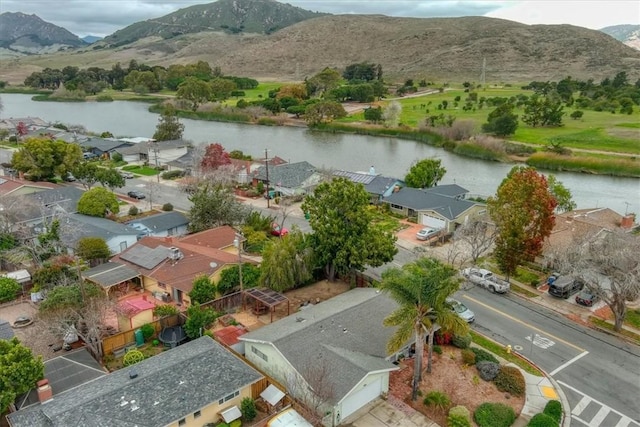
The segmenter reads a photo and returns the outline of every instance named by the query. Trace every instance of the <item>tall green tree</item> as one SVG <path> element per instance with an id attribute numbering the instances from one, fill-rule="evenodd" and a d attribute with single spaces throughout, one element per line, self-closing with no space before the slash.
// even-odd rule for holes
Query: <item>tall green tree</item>
<path id="1" fill-rule="evenodd" d="M 361 271 L 368 266 L 376 267 L 392 260 L 397 251 L 395 244 L 396 237 L 374 223 L 369 204 L 369 196 L 363 185 L 354 183 L 344 178 L 338 178 L 328 182 L 324 182 L 317 186 L 313 194 L 306 196 L 301 209 L 309 214 L 309 222 L 313 230 L 313 245 L 317 260 L 324 268 L 329 281 L 334 281 L 337 274 L 347 274 L 353 270 Z"/>
<path id="2" fill-rule="evenodd" d="M 219 294 L 223 295 L 240 290 L 240 270 L 239 265 L 233 265 L 221 271 L 219 280 L 217 284 L 217 289 Z M 242 262 L 242 279 L 243 289 L 252 288 L 258 286 L 260 275 L 260 268 L 250 263 L 246 263 Z"/>
<path id="3" fill-rule="evenodd" d="M 249 213 L 248 209 L 237 200 L 229 188 L 218 184 L 207 183 L 198 187 L 196 191 L 188 199 L 193 203 L 189 213 L 190 222 L 189 227 L 190 231 L 196 232 L 224 225 L 230 225 L 241 224 Z"/>
<path id="4" fill-rule="evenodd" d="M 507 102 L 500 105 L 490 113 L 487 118 L 487 123 L 482 125 L 482 131 L 493 134 L 497 136 L 504 137 L 514 134 L 518 126 L 518 116 L 513 111 L 515 107 L 513 104 Z"/>
<path id="5" fill-rule="evenodd" d="M 456 270 L 452 267 L 441 263 L 437 260 L 429 258 L 422 258 L 412 263 L 404 265 L 402 269 L 392 268 L 385 271 L 382 276 L 381 289 L 389 294 L 400 306 L 382 321 L 385 326 L 398 327 L 386 346 L 389 353 L 394 353 L 409 343 L 412 337 L 415 341 L 416 359 L 415 357 L 412 400 L 416 400 L 419 383 L 422 379 L 422 365 L 423 361 L 425 337 L 428 337 L 428 361 L 427 372 L 431 372 L 433 342 L 434 333 L 440 328 L 444 331 L 462 334 L 468 332 L 468 324 L 453 311 L 447 299 L 459 289 L 459 281 Z"/>
<path id="6" fill-rule="evenodd" d="M 16 297 L 20 291 L 21 287 L 17 280 L 9 277 L 0 277 L 0 303 L 2 303 L 16 299 Z"/>
<path id="7" fill-rule="evenodd" d="M 195 303 L 186 310 L 187 321 L 185 322 L 184 329 L 187 336 L 192 339 L 195 339 L 205 334 L 204 333 L 220 315 L 210 308 L 202 308 L 199 303 Z"/>
<path id="8" fill-rule="evenodd" d="M 87 191 L 79 199 L 77 208 L 79 213 L 91 216 L 103 217 L 108 213 L 118 214 L 119 210 L 119 205 L 117 197 L 111 192 L 102 187 L 98 187 Z"/>
<path id="9" fill-rule="evenodd" d="M 112 191 L 116 188 L 121 188 L 125 186 L 125 179 L 119 171 L 112 167 L 108 168 L 98 168 L 96 171 L 96 178 L 99 183 L 104 187 L 108 187 Z"/>
<path id="10" fill-rule="evenodd" d="M 83 161 L 78 164 L 72 171 L 74 177 L 82 184 L 85 189 L 90 190 L 97 181 L 98 183 L 98 165 L 94 162 Z"/>
<path id="11" fill-rule="evenodd" d="M 441 159 L 429 158 L 428 159 L 424 159 L 417 162 L 411 167 L 405 178 L 405 182 L 408 187 L 417 188 L 429 188 L 433 187 L 444 177 L 446 170 L 441 164 Z"/>
<path id="12" fill-rule="evenodd" d="M 175 140 L 181 139 L 184 131 L 184 124 L 180 123 L 175 109 L 171 104 L 167 104 L 163 109 L 153 137 L 156 141 Z"/>
<path id="13" fill-rule="evenodd" d="M 216 286 L 212 282 L 206 275 L 203 275 L 198 277 L 194 280 L 192 289 L 189 293 L 189 298 L 190 296 L 192 302 L 195 302 L 201 304 L 214 300 L 216 295 Z"/>
<path id="14" fill-rule="evenodd" d="M 82 160 L 82 150 L 78 145 L 59 140 L 53 141 L 47 138 L 28 138 L 18 151 L 14 152 L 12 159 L 12 164 L 14 168 L 29 175 L 32 179 L 39 180 L 48 179 L 52 178 L 56 175 L 66 175 L 66 173 L 73 170 Z"/>
<path id="15" fill-rule="evenodd" d="M 36 382 L 44 377 L 44 366 L 41 356 L 35 357 L 30 349 L 22 345 L 16 337 L 10 340 L 0 340 L 0 413 L 4 413 L 19 395 L 26 393 L 36 387 Z"/>
<path id="16" fill-rule="evenodd" d="M 273 239 L 267 243 L 262 252 L 262 257 L 260 281 L 260 285 L 274 290 L 280 292 L 285 291 L 306 283 L 312 278 L 313 260 L 313 249 L 310 244 L 310 239 L 304 233 L 294 229 L 288 234 L 280 239 Z"/>
<path id="17" fill-rule="evenodd" d="M 537 94 L 533 94 L 525 103 L 525 109 L 522 118 L 523 122 L 533 127 L 542 126 L 562 126 L 562 118 L 565 114 L 563 110 L 564 108 L 560 99 L 556 99 L 548 96 L 546 97 L 542 97 Z"/>
<path id="18" fill-rule="evenodd" d="M 347 114 L 342 105 L 335 101 L 321 101 L 316 103 L 311 104 L 306 107 L 304 116 L 308 124 L 312 126 L 327 122 L 331 122 L 335 119 L 345 117 Z"/>
<path id="19" fill-rule="evenodd" d="M 571 211 L 577 208 L 577 204 L 573 200 L 571 191 L 567 188 L 559 181 L 555 175 L 550 174 L 547 179 L 550 193 L 555 197 L 557 203 L 556 210 L 558 212 L 564 212 Z"/>
<path id="20" fill-rule="evenodd" d="M 550 191 L 546 177 L 531 167 L 515 166 L 509 173 L 497 189 L 496 195 L 488 199 L 487 206 L 489 214 L 496 226 L 497 232 L 494 254 L 501 271 L 508 277 L 514 273 L 518 265 L 525 261 L 532 261 L 541 253 L 544 240 L 550 235 L 555 223 L 554 212 L 558 202 Z"/>
<path id="21" fill-rule="evenodd" d="M 176 96 L 181 99 L 184 99 L 190 102 L 192 111 L 196 111 L 200 105 L 208 100 L 212 94 L 211 86 L 207 82 L 195 77 L 188 77 L 186 80 L 179 84 Z"/>
<path id="22" fill-rule="evenodd" d="M 337 70 L 328 67 L 323 70 L 309 79 L 305 81 L 307 92 L 310 96 L 314 95 L 319 96 L 326 92 L 330 91 L 338 86 L 342 78 L 340 74 Z"/>
<path id="23" fill-rule="evenodd" d="M 89 261 L 105 260 L 110 257 L 111 253 L 106 241 L 100 237 L 84 237 L 80 239 L 79 238 L 76 249 L 76 254 L 83 259 Z"/>

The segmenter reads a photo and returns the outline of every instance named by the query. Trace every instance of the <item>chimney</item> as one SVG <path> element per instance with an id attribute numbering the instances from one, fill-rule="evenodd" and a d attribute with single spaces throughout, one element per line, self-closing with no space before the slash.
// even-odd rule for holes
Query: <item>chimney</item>
<path id="1" fill-rule="evenodd" d="M 623 217 L 622 216 L 620 227 L 624 229 L 629 229 L 633 227 L 634 223 L 634 216 L 630 214 Z"/>
<path id="2" fill-rule="evenodd" d="M 48 379 L 43 379 L 37 382 L 37 392 L 40 403 L 43 403 L 51 399 L 53 395 L 51 386 L 49 384 Z"/>

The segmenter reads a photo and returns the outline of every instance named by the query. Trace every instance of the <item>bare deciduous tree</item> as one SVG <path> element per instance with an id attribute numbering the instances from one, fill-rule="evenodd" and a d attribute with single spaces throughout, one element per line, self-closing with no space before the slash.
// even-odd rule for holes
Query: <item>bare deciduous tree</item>
<path id="1" fill-rule="evenodd" d="M 312 359 L 308 359 L 303 366 L 298 368 L 298 372 L 294 371 L 287 371 L 285 374 L 287 390 L 292 397 L 306 409 L 302 415 L 314 425 L 319 425 L 323 417 L 323 412 L 327 406 L 331 405 L 335 398 L 335 386 L 332 379 L 334 372 L 331 368 L 329 361 L 325 359 L 320 352 Z"/>
<path id="2" fill-rule="evenodd" d="M 471 219 L 462 225 L 456 230 L 453 238 L 454 242 L 463 242 L 468 245 L 469 255 L 474 265 L 480 257 L 491 248 L 495 240 L 496 234 L 496 229 L 489 223 L 478 218 Z"/>
<path id="3" fill-rule="evenodd" d="M 627 302 L 634 301 L 640 298 L 640 244 L 638 237 L 627 233 L 602 231 L 594 235 L 584 237 L 561 251 L 552 252 L 550 256 L 553 267 L 563 274 L 570 274 L 584 282 L 589 290 L 599 297 L 609 306 L 615 317 L 614 330 L 620 331 L 627 312 Z"/>

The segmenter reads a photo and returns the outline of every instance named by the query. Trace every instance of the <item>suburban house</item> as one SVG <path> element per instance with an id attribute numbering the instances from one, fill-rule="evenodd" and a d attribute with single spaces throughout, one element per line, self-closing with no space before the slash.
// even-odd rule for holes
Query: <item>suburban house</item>
<path id="1" fill-rule="evenodd" d="M 185 426 L 200 427 L 208 423 L 230 422 L 241 417 L 240 403 L 244 397 L 253 397 L 253 388 L 258 386 L 264 376 L 207 336 L 203 337 L 139 362 L 134 366 L 116 371 L 60 393 L 49 384 L 40 384 L 37 391 L 41 402 L 7 415 L 9 427 L 41 427 L 81 425 L 87 427 L 120 426 L 172 427 Z"/>
<path id="2" fill-rule="evenodd" d="M 151 165 L 160 166 L 166 165 L 170 162 L 175 160 L 186 154 L 190 145 L 189 141 L 179 140 L 172 140 L 168 141 L 152 141 L 139 143 L 126 147 L 121 147 L 114 150 L 122 155 L 124 161 L 136 163 L 137 162 L 147 162 Z"/>
<path id="3" fill-rule="evenodd" d="M 411 342 L 396 354 L 388 354 L 385 348 L 395 329 L 383 326 L 383 319 L 399 306 L 394 301 L 375 288 L 356 288 L 256 330 L 240 336 L 239 340 L 245 343 L 245 357 L 260 369 L 282 383 L 291 395 L 307 401 L 311 407 L 318 407 L 327 417 L 324 424 L 334 426 L 367 403 L 388 392 L 390 372 L 398 369 L 394 363 L 400 356 L 410 354 Z M 310 390 L 316 390 L 320 395 L 312 395 Z"/>
<path id="4" fill-rule="evenodd" d="M 0 176 L 0 198 L 11 196 L 17 196 L 39 192 L 52 189 L 58 188 L 59 186 L 55 184 L 47 182 L 35 182 L 7 176 Z"/>
<path id="5" fill-rule="evenodd" d="M 0 120 L 0 130 L 7 130 L 10 135 L 17 135 L 17 129 L 20 123 L 24 125 L 29 132 L 36 131 L 36 130 L 45 128 L 49 126 L 49 123 L 45 121 L 40 118 L 34 117 L 24 117 L 22 118 L 5 118 Z"/>
<path id="6" fill-rule="evenodd" d="M 104 218 L 89 216 L 75 213 L 64 217 L 65 224 L 61 229 L 61 240 L 73 247 L 79 239 L 86 237 L 99 237 L 105 240 L 109 249 L 112 254 L 118 254 L 135 244 L 140 236 L 141 232 L 135 228 Z"/>
<path id="7" fill-rule="evenodd" d="M 99 157 L 110 157 L 111 153 L 120 148 L 131 147 L 133 143 L 123 141 L 109 138 L 109 139 L 100 138 L 91 136 L 79 143 L 84 152 L 89 152 L 94 154 Z"/>
<path id="8" fill-rule="evenodd" d="M 111 289 L 115 289 L 122 294 L 126 294 L 131 288 L 138 288 L 142 289 L 142 283 L 141 274 L 135 269 L 125 264 L 111 261 L 96 266 L 87 270 L 82 271 L 81 275 L 84 280 L 88 281 L 100 286 L 108 296 Z"/>
<path id="9" fill-rule="evenodd" d="M 151 293 L 157 298 L 187 306 L 191 303 L 188 295 L 192 288 L 193 281 L 198 277 L 204 275 L 213 280 L 218 280 L 221 271 L 229 266 L 238 264 L 239 260 L 237 254 L 232 252 L 235 233 L 231 227 L 220 227 L 215 229 L 206 231 L 182 238 L 164 237 L 144 237 L 131 247 L 122 253 L 112 258 L 113 262 L 124 264 L 140 273 L 143 288 Z M 221 233 L 220 237 L 212 237 L 217 233 Z"/>
<path id="10" fill-rule="evenodd" d="M 176 211 L 169 211 L 141 218 L 135 218 L 126 224 L 135 229 L 142 235 L 158 237 L 173 236 L 181 236 L 187 234 L 189 221 L 185 215 Z"/>
<path id="11" fill-rule="evenodd" d="M 368 173 L 358 172 L 353 172 L 338 170 L 333 172 L 333 177 L 343 177 L 355 183 L 360 183 L 364 185 L 365 189 L 370 194 L 370 202 L 373 204 L 377 204 L 384 198 L 389 196 L 394 192 L 405 186 L 404 182 L 396 178 L 386 177 L 376 174 L 373 165 Z"/>
<path id="12" fill-rule="evenodd" d="M 382 202 L 388 204 L 391 211 L 409 217 L 417 218 L 417 223 L 436 229 L 441 229 L 451 233 L 460 225 L 474 218 L 484 215 L 487 207 L 481 203 L 465 199 L 467 190 L 455 184 L 451 184 L 422 189 L 405 187 L 384 198 Z"/>
<path id="13" fill-rule="evenodd" d="M 556 214 L 556 218 L 554 227 L 550 235 L 545 242 L 543 252 L 557 251 L 563 251 L 571 245 L 585 238 L 597 235 L 602 232 L 613 231 L 630 231 L 636 226 L 634 215 L 622 215 L 608 208 L 594 208 L 592 209 L 584 209 Z"/>
<path id="14" fill-rule="evenodd" d="M 321 173 L 317 171 L 315 167 L 306 161 L 295 163 L 288 163 L 276 165 L 261 166 L 253 172 L 253 185 L 256 186 L 260 181 L 275 191 L 287 196 L 300 195 L 306 194 L 310 192 L 322 181 L 323 177 Z"/>

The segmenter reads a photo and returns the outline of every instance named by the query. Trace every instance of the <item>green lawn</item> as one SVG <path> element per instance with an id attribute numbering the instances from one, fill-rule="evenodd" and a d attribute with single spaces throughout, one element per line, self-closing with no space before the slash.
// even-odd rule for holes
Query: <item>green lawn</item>
<path id="1" fill-rule="evenodd" d="M 473 331 L 470 331 L 473 343 L 485 349 L 506 360 L 515 364 L 530 374 L 537 376 L 543 376 L 541 372 L 537 368 L 533 366 L 524 359 L 512 353 L 507 353 L 505 346 L 502 345 L 480 334 Z"/>
<path id="2" fill-rule="evenodd" d="M 155 169 L 146 166 L 132 165 L 129 165 L 122 167 L 122 170 L 128 171 L 134 173 L 147 176 L 152 176 L 156 175 L 161 172 Z"/>
<path id="3" fill-rule="evenodd" d="M 574 109 L 565 107 L 564 125 L 556 128 L 531 127 L 521 122 L 514 136 L 510 138 L 515 141 L 533 144 L 543 147 L 552 142 L 561 142 L 564 147 L 615 152 L 636 153 L 640 154 L 640 132 L 635 130 L 640 128 L 640 111 L 636 111 L 631 115 L 625 115 L 585 110 L 583 116 L 579 121 L 569 118 Z M 441 114 L 454 116 L 458 120 L 468 120 L 474 122 L 479 130 L 493 107 L 486 107 L 472 111 L 463 111 L 462 107 L 468 94 L 460 89 L 453 89 L 446 92 L 410 98 L 397 99 L 402 106 L 400 123 L 412 127 L 419 126 L 427 116 Z M 534 92 L 513 87 L 481 89 L 477 91 L 479 97 L 509 97 L 521 94 L 529 96 Z M 365 120 L 363 114 L 359 113 L 340 120 L 347 123 Z M 448 103 L 448 109 L 437 110 L 437 107 L 445 99 Z M 456 95 L 461 97 L 458 107 L 454 106 Z M 524 109 L 516 109 L 516 113 L 520 116 L 524 113 Z M 380 104 L 384 107 L 390 102 L 383 100 Z"/>
<path id="4" fill-rule="evenodd" d="M 630 326 L 631 326 L 640 330 L 640 309 L 636 309 L 632 310 L 628 310 L 627 315 L 626 313 L 625 323 L 626 323 Z"/>

